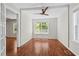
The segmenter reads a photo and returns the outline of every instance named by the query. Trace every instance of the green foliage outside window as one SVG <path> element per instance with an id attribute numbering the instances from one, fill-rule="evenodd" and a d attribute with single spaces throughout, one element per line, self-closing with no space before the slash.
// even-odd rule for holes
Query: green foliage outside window
<path id="1" fill-rule="evenodd" d="M 47 32 L 48 28 L 48 23 L 46 22 L 39 22 L 35 23 L 35 31 L 38 32 Z"/>

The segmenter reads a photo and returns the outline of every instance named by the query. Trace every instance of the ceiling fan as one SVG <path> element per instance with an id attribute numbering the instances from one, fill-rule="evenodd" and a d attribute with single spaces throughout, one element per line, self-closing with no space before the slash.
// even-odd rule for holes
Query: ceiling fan
<path id="1" fill-rule="evenodd" d="M 46 8 L 44 8 L 42 9 L 42 13 L 39 13 L 39 14 L 48 16 L 48 14 L 46 14 L 46 12 L 48 8 L 47 6 Z"/>

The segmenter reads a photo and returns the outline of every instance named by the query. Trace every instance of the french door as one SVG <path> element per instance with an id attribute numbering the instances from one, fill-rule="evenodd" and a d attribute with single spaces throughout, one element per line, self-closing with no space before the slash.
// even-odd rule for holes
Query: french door
<path id="1" fill-rule="evenodd" d="M 0 56 L 5 56 L 6 54 L 6 11 L 5 4 L 4 3 L 0 3 Z"/>

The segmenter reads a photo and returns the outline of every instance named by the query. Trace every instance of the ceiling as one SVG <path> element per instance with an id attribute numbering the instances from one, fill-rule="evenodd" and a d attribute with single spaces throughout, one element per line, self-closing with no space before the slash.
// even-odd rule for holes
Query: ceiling
<path id="1" fill-rule="evenodd" d="M 19 12 L 20 8 L 34 8 L 45 7 L 49 6 L 47 7 L 54 7 L 59 6 L 68 5 L 68 3 L 5 3 L 12 7 L 17 9 Z M 49 17 L 54 16 L 58 16 L 63 13 L 66 9 L 59 8 L 51 9 L 49 8 L 47 11 L 47 13 L 50 15 L 45 17 L 48 17 L 51 16 Z M 42 11 L 39 9 L 37 10 L 35 9 L 31 10 L 28 10 L 27 12 L 28 14 L 32 14 L 33 17 L 36 17 L 34 16 L 38 17 L 42 17 L 42 16 L 35 13 L 40 13 Z M 11 12 L 8 12 L 7 10 L 7 14 L 9 14 L 11 16 Z M 13 18 L 14 18 L 15 15 L 15 17 L 16 18 L 15 14 L 14 16 L 10 17 Z M 9 17 L 9 16 L 8 15 L 8 17 Z"/>
<path id="2" fill-rule="evenodd" d="M 17 8 L 17 9 L 24 8 L 30 8 L 37 7 L 50 6 L 58 6 L 67 5 L 69 3 L 9 3 L 9 4 Z M 8 4 L 8 3 L 7 3 L 7 4 Z"/>

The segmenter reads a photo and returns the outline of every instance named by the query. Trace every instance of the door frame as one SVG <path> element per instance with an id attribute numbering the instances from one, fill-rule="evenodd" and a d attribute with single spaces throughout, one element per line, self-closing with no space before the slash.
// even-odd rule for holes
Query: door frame
<path id="1" fill-rule="evenodd" d="M 11 7 L 7 6 L 6 7 L 6 11 L 7 9 L 16 14 L 16 25 L 17 23 L 16 29 L 17 27 L 16 38 L 16 47 L 20 47 L 20 41 L 19 43 L 20 39 L 19 36 L 20 38 L 19 34 L 20 30 L 19 32 L 18 29 L 21 29 L 18 27 L 19 25 L 18 21 L 19 23 L 19 13 L 12 9 Z M 6 5 L 6 4 L 5 3 L 5 5 Z"/>

